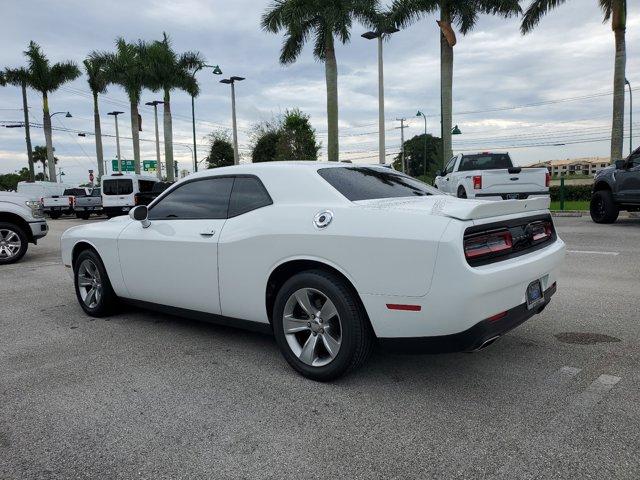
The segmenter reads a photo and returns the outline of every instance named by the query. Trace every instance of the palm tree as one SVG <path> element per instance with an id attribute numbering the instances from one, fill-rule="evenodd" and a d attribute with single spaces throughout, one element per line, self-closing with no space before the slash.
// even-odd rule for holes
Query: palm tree
<path id="1" fill-rule="evenodd" d="M 139 134 L 140 128 L 138 107 L 140 102 L 141 94 L 146 81 L 146 73 L 141 45 L 129 43 L 120 37 L 116 41 L 116 53 L 102 53 L 94 52 L 90 57 L 104 62 L 104 71 L 109 83 L 119 84 L 125 91 L 129 99 L 130 105 L 131 127 L 133 146 L 135 173 L 140 173 L 140 143 Z"/>
<path id="2" fill-rule="evenodd" d="M 49 94 L 55 91 L 64 84 L 73 80 L 80 76 L 80 71 L 74 62 L 69 61 L 51 64 L 37 43 L 31 41 L 27 49 L 24 53 L 27 58 L 27 80 L 28 86 L 42 94 L 43 102 L 43 121 L 47 153 L 49 172 L 49 177 L 51 181 L 57 181 L 53 150 L 51 121 L 48 98 Z"/>
<path id="3" fill-rule="evenodd" d="M 34 165 L 30 134 L 29 115 L 27 97 L 28 73 L 26 69 L 22 68 L 18 68 L 16 69 L 5 69 L 5 71 L 0 74 L 0 83 L 3 87 L 7 84 L 21 87 L 22 93 L 22 98 L 24 117 L 24 123 L 26 144 L 28 160 L 29 174 L 30 181 L 34 181 L 35 179 Z"/>
<path id="4" fill-rule="evenodd" d="M 199 52 L 186 52 L 178 55 L 173 49 L 170 38 L 163 32 L 163 39 L 149 44 L 140 43 L 144 51 L 144 60 L 147 77 L 145 86 L 154 91 L 163 91 L 163 105 L 164 113 L 163 118 L 166 170 L 168 181 L 174 181 L 173 136 L 172 131 L 171 100 L 170 96 L 171 90 L 178 88 L 192 94 L 197 88 L 197 82 L 192 72 L 203 67 L 204 60 Z"/>
<path id="5" fill-rule="evenodd" d="M 437 22 L 441 30 L 440 41 L 441 69 L 441 117 L 443 161 L 448 160 L 452 155 L 452 143 L 451 139 L 452 123 L 453 53 L 453 48 L 457 42 L 455 33 L 451 25 L 456 24 L 461 34 L 465 35 L 475 27 L 479 14 L 488 14 L 499 15 L 506 18 L 521 13 L 518 0 L 395 0 L 392 9 L 397 25 L 404 27 L 424 16 L 434 13 L 439 12 L 440 18 Z"/>
<path id="6" fill-rule="evenodd" d="M 324 62 L 327 94 L 328 140 L 328 160 L 339 161 L 338 100 L 338 91 L 337 87 L 338 75 L 335 48 L 336 40 L 344 44 L 350 40 L 350 30 L 354 19 L 369 25 L 373 22 L 377 14 L 378 0 L 275 0 L 262 16 L 261 25 L 264 30 L 271 33 L 284 31 L 285 39 L 281 50 L 280 63 L 284 65 L 294 63 L 299 56 L 306 42 L 310 37 L 314 38 L 314 56 L 319 61 Z"/>
<path id="7" fill-rule="evenodd" d="M 45 181 L 48 178 L 46 172 L 47 163 L 48 159 L 47 154 L 47 147 L 43 146 L 36 145 L 32 153 L 32 157 L 35 162 L 42 164 L 43 173 L 42 175 Z M 58 158 L 54 156 L 54 163 L 57 164 L 58 162 Z"/>
<path id="8" fill-rule="evenodd" d="M 90 56 L 89 58 L 85 59 L 83 63 L 86 71 L 88 84 L 93 96 L 94 112 L 94 129 L 96 148 L 96 154 L 98 166 L 98 180 L 104 175 L 104 166 L 103 149 L 101 133 L 101 126 L 98 99 L 99 94 L 103 94 L 107 92 L 108 79 L 105 70 L 105 65 L 104 58 L 99 56 L 94 57 Z"/>
<path id="9" fill-rule="evenodd" d="M 615 54 L 612 129 L 610 155 L 612 163 L 623 158 L 624 117 L 625 83 L 626 55 L 626 44 L 625 39 L 627 8 L 627 0 L 598 0 L 604 15 L 604 22 L 611 20 L 612 29 L 614 33 L 616 50 Z M 534 0 L 525 12 L 520 31 L 525 34 L 530 32 L 539 22 L 543 15 L 559 5 L 564 4 L 566 0 Z"/>

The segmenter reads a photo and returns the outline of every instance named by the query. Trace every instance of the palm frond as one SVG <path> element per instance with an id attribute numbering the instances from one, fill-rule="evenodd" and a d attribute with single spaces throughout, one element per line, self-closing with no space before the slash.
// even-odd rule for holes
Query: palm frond
<path id="1" fill-rule="evenodd" d="M 431 14 L 439 10 L 440 6 L 440 0 L 394 0 L 394 1 L 391 7 L 391 17 L 394 24 L 397 28 L 404 28 L 414 23 L 424 16 Z"/>
<path id="2" fill-rule="evenodd" d="M 52 92 L 56 90 L 65 83 L 72 81 L 79 77 L 81 73 L 75 62 L 69 61 L 65 62 L 57 63 L 51 67 L 50 76 L 49 91 Z"/>
<path id="3" fill-rule="evenodd" d="M 525 11 L 521 25 L 521 31 L 523 35 L 529 33 L 540 21 L 543 16 L 551 10 L 565 3 L 567 0 L 534 0 Z"/>

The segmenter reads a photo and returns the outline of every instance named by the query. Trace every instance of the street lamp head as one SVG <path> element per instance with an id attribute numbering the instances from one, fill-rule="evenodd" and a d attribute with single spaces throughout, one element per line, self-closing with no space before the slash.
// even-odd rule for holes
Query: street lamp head
<path id="1" fill-rule="evenodd" d="M 221 82 L 220 83 L 226 84 L 230 84 L 234 82 L 230 79 L 223 79 L 219 81 Z"/>
<path id="2" fill-rule="evenodd" d="M 235 82 L 236 81 L 241 81 L 245 80 L 245 77 L 233 76 L 232 75 L 231 80 Z"/>
<path id="3" fill-rule="evenodd" d="M 215 75 L 222 75 L 223 73 L 219 65 L 215 65 L 213 68 L 213 72 L 211 72 Z"/>
<path id="4" fill-rule="evenodd" d="M 150 106 L 156 106 L 161 104 L 165 104 L 164 103 L 163 101 L 154 100 L 156 101 L 146 102 L 145 105 Z M 119 113 L 121 113 L 120 111 Z"/>
<path id="5" fill-rule="evenodd" d="M 111 115 L 116 116 L 120 114 L 121 114 L 125 113 L 121 111 L 111 111 L 113 112 L 108 112 L 108 115 Z"/>
<path id="6" fill-rule="evenodd" d="M 628 79 L 626 77 L 625 79 L 625 83 L 630 86 L 631 86 L 631 85 Z"/>
<path id="7" fill-rule="evenodd" d="M 68 118 L 72 118 L 72 117 L 71 113 L 67 111 L 65 117 Z"/>
<path id="8" fill-rule="evenodd" d="M 416 117 L 422 116 L 426 116 L 423 114 L 424 113 L 418 110 L 416 114 Z"/>
<path id="9" fill-rule="evenodd" d="M 78 137 L 86 137 L 86 134 L 84 133 L 78 133 Z"/>
<path id="10" fill-rule="evenodd" d="M 458 125 L 455 125 L 451 132 L 452 135 L 458 135 L 462 134 L 461 130 L 459 129 Z"/>
<path id="11" fill-rule="evenodd" d="M 360 36 L 368 40 L 371 40 L 379 37 L 381 35 L 378 33 L 373 31 L 369 31 L 364 33 Z"/>

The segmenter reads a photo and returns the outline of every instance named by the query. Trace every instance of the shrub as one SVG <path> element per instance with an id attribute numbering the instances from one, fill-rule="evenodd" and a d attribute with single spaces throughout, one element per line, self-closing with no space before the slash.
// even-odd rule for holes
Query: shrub
<path id="1" fill-rule="evenodd" d="M 564 189 L 564 201 L 590 201 L 591 197 L 592 185 L 569 185 L 565 184 Z M 560 186 L 550 186 L 550 191 L 551 201 L 560 201 Z"/>

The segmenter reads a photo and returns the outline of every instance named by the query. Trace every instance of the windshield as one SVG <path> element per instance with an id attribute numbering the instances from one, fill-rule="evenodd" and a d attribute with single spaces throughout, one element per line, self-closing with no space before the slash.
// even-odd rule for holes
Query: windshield
<path id="1" fill-rule="evenodd" d="M 508 154 L 492 154 L 484 154 L 464 155 L 461 161 L 458 171 L 486 170 L 497 169 L 508 169 L 514 167 Z"/>
<path id="2" fill-rule="evenodd" d="M 437 190 L 413 178 L 393 170 L 370 167 L 344 167 L 342 168 L 325 168 L 317 170 L 321 177 L 348 199 L 352 201 L 391 198 L 424 196 L 441 194 Z"/>

